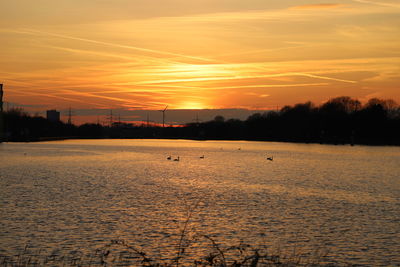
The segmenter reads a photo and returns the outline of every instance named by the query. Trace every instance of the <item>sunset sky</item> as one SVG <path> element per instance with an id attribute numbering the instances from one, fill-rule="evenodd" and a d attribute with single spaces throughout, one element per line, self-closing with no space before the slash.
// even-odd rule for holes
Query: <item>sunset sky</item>
<path id="1" fill-rule="evenodd" d="M 78 113 L 83 110 L 157 110 L 169 105 L 170 109 L 271 109 L 310 100 L 319 104 L 333 97 L 345 95 L 364 101 L 373 97 L 393 99 L 400 103 L 400 0 L 353 0 L 331 1 L 293 0 L 54 0 L 13 0 L 0 2 L 0 83 L 4 84 L 6 101 L 33 111 L 41 111 L 54 108 L 61 110 L 71 107 Z"/>

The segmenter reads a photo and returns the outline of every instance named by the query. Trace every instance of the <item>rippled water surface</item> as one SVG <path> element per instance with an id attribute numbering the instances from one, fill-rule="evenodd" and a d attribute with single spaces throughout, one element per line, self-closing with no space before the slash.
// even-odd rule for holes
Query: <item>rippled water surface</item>
<path id="1" fill-rule="evenodd" d="M 108 243 L 113 239 L 123 239 L 151 254 L 167 259 L 173 255 L 189 209 L 193 214 L 189 222 L 187 235 L 196 236 L 209 235 L 222 246 L 236 245 L 242 242 L 256 246 L 263 244 L 273 249 L 295 249 L 307 253 L 323 248 L 329 250 L 330 261 L 375 265 L 400 265 L 400 149 L 396 147 L 337 146 L 287 143 L 165 140 L 69 140 L 69 141 L 34 143 L 0 143 L 0 254 L 9 255 L 20 251 L 27 245 L 40 249 L 69 251 L 80 250 L 94 250 Z M 207 241 L 199 238 L 191 249 L 201 251 Z M 180 161 L 166 160 L 170 154 L 173 158 L 179 157 Z M 266 156 L 273 156 L 274 161 L 268 161 Z"/>

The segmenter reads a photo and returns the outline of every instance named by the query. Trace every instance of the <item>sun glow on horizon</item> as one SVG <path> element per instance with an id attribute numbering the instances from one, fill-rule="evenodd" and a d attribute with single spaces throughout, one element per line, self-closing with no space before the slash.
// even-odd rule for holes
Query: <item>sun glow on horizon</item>
<path id="1" fill-rule="evenodd" d="M 211 108 L 202 103 L 198 102 L 191 101 L 187 101 L 176 105 L 176 109 L 191 110 L 208 109 L 210 109 Z"/>

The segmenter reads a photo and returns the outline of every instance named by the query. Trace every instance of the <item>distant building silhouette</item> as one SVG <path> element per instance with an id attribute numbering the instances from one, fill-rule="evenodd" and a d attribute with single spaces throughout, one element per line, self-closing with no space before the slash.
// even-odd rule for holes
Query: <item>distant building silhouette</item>
<path id="1" fill-rule="evenodd" d="M 0 144 L 3 140 L 4 133 L 3 124 L 3 84 L 0 84 Z"/>
<path id="2" fill-rule="evenodd" d="M 0 84 L 0 112 L 3 112 L 3 84 Z"/>
<path id="3" fill-rule="evenodd" d="M 55 110 L 47 110 L 46 115 L 48 116 L 46 116 L 49 121 L 56 122 L 60 121 L 60 112 L 59 112 Z"/>

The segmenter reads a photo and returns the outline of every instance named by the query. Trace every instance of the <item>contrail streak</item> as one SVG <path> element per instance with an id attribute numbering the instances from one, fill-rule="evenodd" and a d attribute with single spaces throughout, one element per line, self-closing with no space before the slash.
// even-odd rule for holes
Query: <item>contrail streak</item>
<path id="1" fill-rule="evenodd" d="M 157 85 L 157 87 L 170 88 L 174 88 L 181 89 L 184 91 L 186 90 L 184 89 L 203 90 L 205 89 L 210 90 L 215 90 L 230 89 L 251 88 L 264 88 L 285 87 L 294 87 L 315 86 L 321 86 L 330 85 L 327 83 L 301 83 L 299 84 L 268 84 L 248 85 L 229 86 L 215 87 L 203 87 L 183 86 L 177 86 L 161 85 Z M 153 86 L 151 85 L 143 85 L 146 86 Z"/>
<path id="2" fill-rule="evenodd" d="M 22 91 L 24 92 L 18 91 L 14 91 L 14 93 L 22 95 L 34 96 L 38 96 L 38 95 L 51 98 L 60 99 L 75 102 L 81 103 L 94 105 L 95 106 L 102 107 L 105 105 L 96 104 L 98 103 L 93 103 L 86 101 L 81 100 L 72 98 L 64 97 L 57 95 L 50 94 L 46 94 L 35 92 L 31 93 L 33 92 Z"/>
<path id="3" fill-rule="evenodd" d="M 241 52 L 233 53 L 221 54 L 216 57 L 219 58 L 229 56 L 236 56 L 252 54 L 257 54 L 267 52 L 272 52 L 276 51 L 293 49 L 298 48 L 311 47 L 315 45 L 300 45 L 296 46 L 290 46 L 278 48 L 271 49 L 267 49 L 253 50 Z"/>
<path id="4" fill-rule="evenodd" d="M 234 86 L 214 87 L 207 87 L 207 89 L 215 90 L 224 89 L 232 89 L 239 88 L 237 89 L 244 88 L 263 88 L 286 87 L 295 87 L 314 86 L 324 86 L 329 84 L 327 83 L 305 83 L 301 84 L 272 84 L 252 85 Z"/>
<path id="5" fill-rule="evenodd" d="M 132 101 L 125 99 L 114 97 L 103 96 L 94 94 L 94 93 L 83 92 L 79 92 L 70 90 L 63 90 L 63 92 L 67 93 L 67 94 L 79 96 L 84 96 L 98 98 L 117 101 L 119 102 L 126 103 L 137 104 L 133 101 Z"/>
<path id="6" fill-rule="evenodd" d="M 116 54 L 110 53 L 98 52 L 87 50 L 77 49 L 66 47 L 58 46 L 44 45 L 40 47 L 49 48 L 50 48 L 68 52 L 85 54 L 92 55 L 96 55 L 105 57 L 109 57 L 127 60 L 131 61 L 140 62 L 143 64 L 143 61 L 146 60 L 152 63 L 165 64 L 165 63 L 172 64 L 182 64 L 179 62 L 167 59 L 163 59 L 140 55 L 142 56 L 137 56 L 133 57 Z"/>
<path id="7" fill-rule="evenodd" d="M 18 32 L 28 34 L 44 35 L 62 38 L 65 39 L 75 40 L 85 42 L 104 45 L 107 46 L 133 50 L 150 53 L 171 56 L 178 57 L 195 60 L 210 62 L 214 61 L 212 60 L 200 57 L 191 56 L 175 53 L 156 50 L 138 47 L 134 46 L 122 45 L 113 43 L 94 40 L 85 38 L 81 38 L 72 36 L 65 35 L 46 32 L 39 31 L 30 29 L 22 29 L 24 30 Z"/>
<path id="8" fill-rule="evenodd" d="M 305 73 L 300 73 L 295 72 L 291 73 L 272 74 L 264 75 L 244 76 L 222 77 L 203 77 L 199 78 L 177 79 L 163 80 L 149 81 L 145 81 L 136 83 L 132 83 L 136 85 L 151 84 L 174 83 L 189 82 L 209 81 L 232 80 L 252 79 L 261 78 L 268 78 L 279 77 L 296 76 L 300 76 L 327 80 L 338 81 L 348 83 L 356 83 L 356 81 L 347 80 L 317 75 Z"/>

